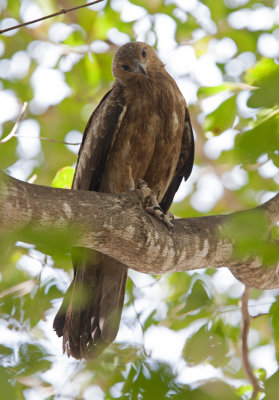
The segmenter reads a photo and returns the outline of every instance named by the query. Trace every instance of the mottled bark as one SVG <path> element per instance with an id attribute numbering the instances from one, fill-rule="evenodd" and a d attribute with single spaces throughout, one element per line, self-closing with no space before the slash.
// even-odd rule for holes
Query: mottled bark
<path id="1" fill-rule="evenodd" d="M 224 266 L 229 268 L 235 276 L 247 285 L 261 289 L 270 289 L 279 287 L 279 264 L 263 268 L 259 259 L 253 257 L 240 260 L 233 257 L 233 242 L 225 238 L 220 234 L 228 219 L 235 214 L 178 219 L 174 221 L 174 230 L 173 234 L 159 221 L 147 214 L 142 207 L 138 191 L 115 195 L 84 191 L 65 190 L 29 184 L 7 176 L 0 171 L 0 233 L 16 232 L 18 240 L 26 240 L 21 229 L 27 226 L 34 232 L 52 229 L 65 230 L 69 232 L 68 246 L 79 246 L 86 247 L 100 251 L 118 260 L 134 270 L 147 273 L 159 274 L 190 270 L 209 267 L 219 268 Z M 272 199 L 257 208 L 265 211 L 271 227 L 279 220 L 279 194 Z"/>

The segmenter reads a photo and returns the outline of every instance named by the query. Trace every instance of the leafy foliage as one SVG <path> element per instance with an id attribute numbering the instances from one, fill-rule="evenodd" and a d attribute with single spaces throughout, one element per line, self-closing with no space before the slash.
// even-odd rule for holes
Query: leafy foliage
<path id="1" fill-rule="evenodd" d="M 71 187 L 72 182 L 74 174 L 74 169 L 75 168 L 67 166 L 69 167 L 64 167 L 59 170 L 56 174 L 52 182 L 52 186 L 61 188 L 70 189 Z"/>
<path id="2" fill-rule="evenodd" d="M 267 38 L 274 44 L 278 35 L 275 14 L 276 2 L 255 0 L 178 1 L 154 0 L 125 0 L 116 2 L 110 1 L 51 19 L 0 37 L 0 75 L 1 81 L 0 104 L 1 136 L 6 137 L 13 127 L 23 102 L 28 101 L 28 111 L 17 132 L 20 136 L 0 145 L 0 167 L 19 178 L 50 186 L 70 188 L 77 151 L 63 142 L 76 142 L 77 135 L 83 131 L 90 114 L 112 82 L 111 63 L 116 47 L 128 40 L 145 40 L 156 47 L 188 102 L 196 136 L 196 166 L 190 181 L 184 188 L 188 195 L 171 210 L 180 217 L 232 212 L 258 205 L 278 189 L 279 145 L 279 95 L 278 48 L 262 44 Z M 53 316 L 70 280 L 71 261 L 62 244 L 68 240 L 66 231 L 42 233 L 40 249 L 17 241 L 17 237 L 0 237 L 0 294 L 1 316 L 0 373 L 1 396 L 6 399 L 90 399 L 203 399 L 208 400 L 251 399 L 252 388 L 247 383 L 240 358 L 240 312 L 238 304 L 242 287 L 227 272 L 210 269 L 193 273 L 178 273 L 162 277 L 147 277 L 133 273 L 127 285 L 126 300 L 119 340 L 94 362 L 69 360 L 61 354 L 61 343 L 51 329 Z M 254 290 L 252 294 L 251 313 L 270 311 L 269 316 L 262 315 L 252 321 L 251 351 L 260 355 L 260 362 L 253 358 L 253 366 L 261 373 L 266 389 L 265 399 L 278 399 L 278 359 L 279 343 L 278 292 L 267 294 Z M 261 258 L 267 267 L 279 259 L 276 228 L 272 233 L 272 243 L 264 216 L 252 214 L 244 219 L 240 213 L 228 225 L 225 235 L 236 239 L 235 257 L 252 254 Z M 74 0 L 1 1 L 2 25 L 12 18 L 18 21 L 32 19 L 35 12 L 46 14 L 83 3 Z M 272 349 L 273 365 L 266 366 L 264 353 L 267 347 Z M 155 331 L 156 340 L 151 346 Z M 39 141 L 39 136 L 49 139 Z"/>

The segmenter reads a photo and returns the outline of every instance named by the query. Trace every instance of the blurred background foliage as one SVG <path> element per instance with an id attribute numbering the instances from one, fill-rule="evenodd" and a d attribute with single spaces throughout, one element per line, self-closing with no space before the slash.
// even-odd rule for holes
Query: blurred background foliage
<path id="1" fill-rule="evenodd" d="M 231 212 L 256 206 L 274 195 L 278 187 L 279 147 L 279 2 L 275 0 L 111 0 L 0 35 L 0 137 L 5 138 L 12 129 L 24 102 L 28 102 L 28 109 L 18 131 L 18 136 L 0 145 L 0 167 L 12 176 L 40 184 L 69 187 L 82 133 L 90 114 L 112 83 L 111 64 L 113 55 L 118 46 L 130 40 L 146 41 L 155 47 L 170 73 L 175 78 L 189 105 L 196 141 L 195 167 L 189 181 L 181 186 L 171 210 L 178 216 L 184 217 Z M 58 237 L 49 232 L 47 251 L 12 239 L 9 243 L 1 237 L 0 326 L 0 379 L 1 397 L 7 399 L 190 399 L 250 399 L 252 391 L 243 371 L 240 352 L 240 331 L 241 317 L 239 302 L 243 288 L 225 268 L 218 271 L 211 269 L 159 277 L 146 276 L 131 271 L 118 340 L 94 362 L 76 361 L 62 355 L 61 342 L 52 331 L 52 321 L 72 274 L 69 254 L 61 254 Z M 249 340 L 252 366 L 267 390 L 260 398 L 277 399 L 279 388 L 279 292 L 253 290 L 249 310 L 253 317 Z M 0 0 L 1 17 L 0 29 L 81 4 L 82 0 Z M 278 250 L 270 249 L 262 238 L 266 228 L 262 219 L 255 216 L 248 221 L 234 220 L 231 232 L 241 232 L 238 249 L 241 255 L 251 252 L 261 257 L 270 264 L 278 260 Z"/>

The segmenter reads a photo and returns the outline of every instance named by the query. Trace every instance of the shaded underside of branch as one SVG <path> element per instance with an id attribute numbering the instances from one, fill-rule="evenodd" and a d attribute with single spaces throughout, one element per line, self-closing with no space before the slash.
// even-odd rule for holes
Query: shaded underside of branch
<path id="1" fill-rule="evenodd" d="M 1 204 L 0 213 L 0 232 L 10 232 L 17 231 L 20 237 L 22 228 L 29 226 L 33 233 L 58 229 L 68 233 L 68 246 L 81 246 L 95 249 L 115 258 L 129 267 L 140 272 L 159 274 L 210 267 L 229 267 L 238 278 L 249 286 L 265 289 L 279 287 L 279 281 L 278 266 L 263 268 L 259 260 L 255 259 L 237 260 L 233 258 L 233 243 L 221 236 L 223 227 L 232 214 L 179 219 L 174 221 L 174 234 L 170 233 L 164 225 L 146 213 L 142 207 L 138 191 L 115 195 L 94 192 L 60 189 L 28 184 L 6 176 L 3 172 L 0 172 L 0 200 Z M 261 206 L 266 212 L 272 223 L 276 220 L 279 213 L 279 196 Z M 26 240 L 23 236 L 17 240 Z"/>

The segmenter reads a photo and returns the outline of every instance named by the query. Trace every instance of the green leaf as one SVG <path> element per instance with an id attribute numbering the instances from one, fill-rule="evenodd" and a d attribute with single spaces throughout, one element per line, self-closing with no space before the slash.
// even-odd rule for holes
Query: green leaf
<path id="1" fill-rule="evenodd" d="M 265 387 L 265 395 L 264 399 L 267 400 L 278 400 L 279 386 L 279 371 L 277 370 L 273 375 L 266 380 Z"/>
<path id="2" fill-rule="evenodd" d="M 220 318 L 217 322 L 213 324 L 210 330 L 210 344 L 209 351 L 211 364 L 216 367 L 216 368 L 226 364 L 230 360 L 227 356 L 229 349 L 229 343 L 225 333 L 225 328 L 221 319 Z"/>
<path id="3" fill-rule="evenodd" d="M 253 91 L 247 103 L 249 107 L 257 108 L 262 107 L 272 107 L 276 104 L 279 104 L 279 72 L 277 71 L 264 78 L 259 84 L 259 89 Z"/>
<path id="4" fill-rule="evenodd" d="M 10 166 L 17 160 L 16 153 L 17 140 L 14 138 L 13 138 L 5 143 L 0 144 L 0 167 L 3 171 L 4 170 Z M 2 137 L 3 138 L 7 136 L 10 133 L 13 128 L 14 123 L 13 123 L 9 121 L 4 124 L 3 123 L 4 131 Z"/>
<path id="5" fill-rule="evenodd" d="M 70 189 L 72 184 L 72 182 L 74 175 L 75 170 L 74 168 L 70 166 L 66 166 L 66 167 L 61 168 L 56 174 L 52 182 L 52 186 L 54 187 L 61 188 Z"/>
<path id="6" fill-rule="evenodd" d="M 279 69 L 278 65 L 273 60 L 269 59 L 263 59 L 257 63 L 254 67 L 247 72 L 245 77 L 247 82 L 259 88 L 251 93 L 251 95 L 248 101 L 248 106 L 256 108 L 261 107 L 272 107 L 276 104 L 279 104 Z"/>
<path id="7" fill-rule="evenodd" d="M 260 119 L 254 127 L 237 135 L 235 141 L 235 154 L 239 161 L 244 164 L 248 163 L 252 164 L 257 163 L 259 157 L 263 154 L 267 153 L 269 157 L 277 163 L 278 159 L 279 139 L 279 108 L 275 108 L 267 111 L 265 117 Z"/>
<path id="8" fill-rule="evenodd" d="M 18 0 L 8 0 L 8 8 L 10 16 L 12 16 L 12 15 L 16 18 L 19 12 L 20 6 L 20 1 Z"/>
<path id="9" fill-rule="evenodd" d="M 227 339 L 224 334 L 224 328 L 221 319 L 209 329 L 207 324 L 203 326 L 187 340 L 183 350 L 183 355 L 186 361 L 191 365 L 195 365 L 200 364 L 202 361 L 209 360 L 213 366 L 219 366 L 227 363 L 228 359 L 227 354 L 229 350 L 229 344 Z"/>
<path id="10" fill-rule="evenodd" d="M 218 86 L 210 87 L 200 87 L 197 94 L 200 99 L 206 98 L 217 94 L 225 91 L 232 92 L 238 92 L 242 90 L 249 90 L 254 89 L 254 87 L 250 85 L 243 83 L 224 82 L 224 84 Z"/>
<path id="11" fill-rule="evenodd" d="M 206 360 L 209 356 L 210 334 L 207 328 L 207 325 L 204 325 L 187 340 L 183 350 L 183 355 L 187 363 L 191 366 L 197 365 Z"/>
<path id="12" fill-rule="evenodd" d="M 217 0 L 210 2 L 209 2 L 206 0 L 202 0 L 202 4 L 203 2 L 210 10 L 212 18 L 217 24 L 219 24 L 223 18 L 227 15 L 229 10 L 228 9 L 226 6 L 224 1 L 222 0 Z"/>
<path id="13" fill-rule="evenodd" d="M 1 398 L 5 399 L 6 400 L 14 400 L 16 399 L 15 386 L 11 379 L 12 377 L 10 373 L 8 368 L 4 368 L 0 365 L 0 380 L 1 394 Z"/>
<path id="14" fill-rule="evenodd" d="M 17 367 L 22 374 L 27 375 L 32 375 L 38 372 L 38 371 L 42 372 L 48 370 L 51 364 L 51 362 L 45 358 L 48 356 L 42 346 L 31 344 L 25 343 L 21 345 L 19 352 L 19 357 L 20 361 Z"/>
<path id="15" fill-rule="evenodd" d="M 260 257 L 263 265 L 268 266 L 277 263 L 279 259 L 279 250 L 278 243 L 271 241 L 268 236 L 268 222 L 265 215 L 262 210 L 253 210 L 242 214 L 241 212 L 231 216 L 224 228 L 223 233 L 224 237 L 234 241 L 234 256 L 237 258 L 242 258 L 246 256 Z"/>
<path id="16" fill-rule="evenodd" d="M 151 0 L 153 1 L 147 0 L 131 0 L 131 2 L 138 6 L 140 6 L 146 9 L 149 13 L 150 14 L 162 13 L 171 14 L 171 11 L 176 7 L 173 5 L 165 5 L 165 4 L 164 0 Z"/>
<path id="17" fill-rule="evenodd" d="M 204 284 L 202 280 L 197 280 L 192 287 L 190 292 L 187 297 L 185 306 L 183 308 L 178 314 L 184 314 L 188 313 L 192 311 L 198 310 L 203 307 L 207 306 L 211 301 L 211 300 L 204 286 Z"/>
<path id="18" fill-rule="evenodd" d="M 178 43 L 179 42 L 189 40 L 192 38 L 192 34 L 194 30 L 200 28 L 200 26 L 198 23 L 196 18 L 190 14 L 187 15 L 187 19 L 185 22 L 181 22 L 178 18 L 175 18 L 176 24 L 176 32 L 175 37 Z M 196 41 L 194 44 L 196 48 Z"/>
<path id="19" fill-rule="evenodd" d="M 279 359 L 279 296 L 277 296 L 276 300 L 272 305 L 270 309 L 271 321 L 274 338 L 275 345 L 276 351 L 276 356 L 278 361 Z"/>
<path id="20" fill-rule="evenodd" d="M 237 89 L 235 88 L 238 88 L 237 84 L 234 84 L 229 82 L 218 86 L 205 87 L 201 86 L 198 90 L 197 94 L 199 98 L 206 98 L 217 94 L 221 92 L 229 90 L 229 91 L 233 91 Z"/>
<path id="21" fill-rule="evenodd" d="M 251 32 L 247 30 L 239 30 L 231 29 L 230 31 L 226 33 L 226 36 L 229 37 L 234 40 L 238 48 L 239 53 L 246 52 L 251 51 L 249 52 L 255 53 L 257 50 L 257 39 L 258 35 L 253 32 Z M 224 34 L 220 33 L 218 37 L 222 38 Z"/>
<path id="22" fill-rule="evenodd" d="M 73 238 L 74 234 L 71 230 L 59 229 L 53 229 L 46 231 L 34 232 L 31 228 L 31 230 L 26 227 L 18 233 L 18 237 L 23 241 L 27 243 L 37 243 L 37 249 L 43 253 L 50 255 L 54 257 L 58 264 L 62 262 L 64 265 L 69 259 L 69 248 L 73 242 Z"/>
<path id="23" fill-rule="evenodd" d="M 0 345 L 0 360 L 6 359 L 10 357 L 13 353 L 13 349 L 9 347 L 3 346 L 5 345 Z"/>
<path id="24" fill-rule="evenodd" d="M 235 389 L 226 383 L 218 380 L 214 380 L 216 381 L 210 381 L 200 386 L 198 389 L 204 393 L 200 398 L 201 399 L 207 398 L 207 395 L 209 400 L 239 400 L 239 398 L 236 394 Z"/>
<path id="25" fill-rule="evenodd" d="M 175 381 L 175 376 L 168 364 L 159 362 L 151 359 L 150 363 L 145 361 L 135 362 L 131 365 L 128 375 L 123 386 L 121 399 L 137 400 L 138 399 L 152 400 L 157 399 L 168 399 L 173 390 L 177 390 L 177 385 Z"/>
<path id="26" fill-rule="evenodd" d="M 236 391 L 237 395 L 238 395 L 242 398 L 250 398 L 253 391 L 253 389 L 252 385 L 243 385 L 239 387 L 238 387 Z"/>
<path id="27" fill-rule="evenodd" d="M 82 29 L 78 28 L 80 29 L 75 29 L 64 41 L 63 43 L 65 44 L 73 47 L 83 45 L 86 37 L 85 33 Z"/>
<path id="28" fill-rule="evenodd" d="M 159 321 L 153 317 L 156 315 L 157 311 L 158 310 L 153 310 L 150 314 L 146 319 L 144 322 L 143 329 L 143 331 L 145 331 L 152 325 L 157 325 Z"/>
<path id="29" fill-rule="evenodd" d="M 232 128 L 236 117 L 236 95 L 233 95 L 223 102 L 222 102 L 220 106 L 211 113 L 206 116 L 204 124 L 204 130 L 212 132 L 216 135 L 218 135 L 227 129 Z"/>
<path id="30" fill-rule="evenodd" d="M 268 231 L 267 229 L 268 223 L 266 216 L 262 210 L 253 210 L 243 213 L 241 212 L 234 214 L 228 218 L 228 220 L 222 232 L 222 236 L 234 242 L 234 253 L 237 258 L 241 258 L 248 255 L 251 256 L 262 256 L 263 252 L 263 244 L 266 239 Z"/>
<path id="31" fill-rule="evenodd" d="M 278 64 L 277 64 L 271 59 L 265 58 L 263 58 L 255 64 L 256 65 L 246 71 L 245 76 L 245 81 L 249 84 L 255 86 L 259 86 L 257 85 L 272 74 L 278 71 Z"/>
<path id="32" fill-rule="evenodd" d="M 191 277 L 185 272 L 179 272 L 171 274 L 170 275 L 166 277 L 168 285 L 168 296 L 167 300 L 173 305 L 181 304 L 182 301 L 184 301 L 185 296 L 189 287 L 191 283 Z"/>

